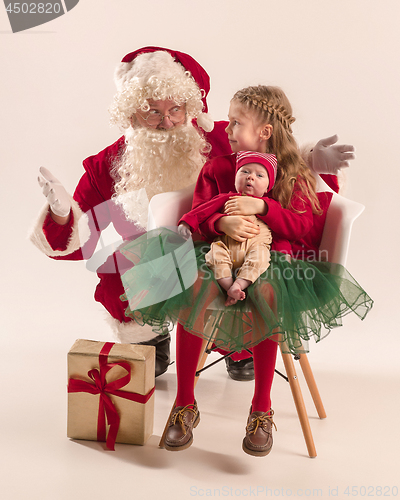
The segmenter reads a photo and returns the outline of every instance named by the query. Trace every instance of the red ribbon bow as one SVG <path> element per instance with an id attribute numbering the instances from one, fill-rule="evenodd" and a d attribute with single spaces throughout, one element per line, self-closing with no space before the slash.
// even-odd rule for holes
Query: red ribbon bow
<path id="1" fill-rule="evenodd" d="M 68 385 L 68 393 L 85 392 L 95 395 L 100 394 L 97 431 L 97 441 L 106 441 L 107 448 L 111 450 L 115 450 L 115 444 L 120 422 L 120 418 L 116 408 L 109 395 L 113 395 L 144 404 L 148 401 L 154 392 L 155 386 L 145 395 L 119 390 L 123 387 L 128 384 L 131 379 L 131 366 L 127 361 L 123 361 L 112 363 L 107 363 L 108 359 L 108 355 L 114 344 L 109 342 L 104 344 L 99 355 L 99 364 L 100 370 L 94 368 L 88 372 L 88 376 L 93 380 L 93 383 L 82 380 L 70 378 Z M 126 375 L 110 383 L 106 383 L 106 375 L 114 366 L 119 366 L 123 368 L 127 371 Z M 106 440 L 106 417 L 110 428 Z"/>

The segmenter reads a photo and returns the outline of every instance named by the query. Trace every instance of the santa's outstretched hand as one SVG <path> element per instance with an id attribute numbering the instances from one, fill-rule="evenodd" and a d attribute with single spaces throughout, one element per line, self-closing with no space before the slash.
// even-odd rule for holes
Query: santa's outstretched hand
<path id="1" fill-rule="evenodd" d="M 336 135 L 320 140 L 315 146 L 312 151 L 312 156 L 311 167 L 314 172 L 318 174 L 331 174 L 336 175 L 340 169 L 349 167 L 349 161 L 355 159 L 355 148 L 351 145 L 337 145 L 338 137 L 339 136 Z"/>
<path id="2" fill-rule="evenodd" d="M 53 175 L 49 170 L 43 167 L 40 167 L 39 172 L 38 181 L 43 193 L 46 198 L 52 212 L 60 217 L 66 217 L 69 215 L 71 207 L 69 196 L 62 184 Z"/>

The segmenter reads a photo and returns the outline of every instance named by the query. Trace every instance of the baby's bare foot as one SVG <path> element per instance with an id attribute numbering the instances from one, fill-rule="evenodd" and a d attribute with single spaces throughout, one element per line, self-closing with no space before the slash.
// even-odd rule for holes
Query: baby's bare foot
<path id="1" fill-rule="evenodd" d="M 237 299 L 228 296 L 225 302 L 225 306 L 228 306 L 233 305 L 237 303 Z"/>
<path id="2" fill-rule="evenodd" d="M 228 297 L 226 303 L 225 301 L 225 305 L 231 305 L 235 304 L 238 300 L 244 300 L 245 298 L 245 293 L 240 287 L 240 285 L 235 282 L 227 291 L 227 293 Z"/>

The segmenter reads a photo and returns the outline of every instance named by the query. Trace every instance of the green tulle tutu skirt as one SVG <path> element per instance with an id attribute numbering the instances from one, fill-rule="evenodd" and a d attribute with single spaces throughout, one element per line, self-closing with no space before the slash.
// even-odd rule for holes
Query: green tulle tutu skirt
<path id="1" fill-rule="evenodd" d="M 210 244 L 184 239 L 172 230 L 162 228 L 150 232 L 123 246 L 120 251 L 136 265 L 121 276 L 125 291 L 120 300 L 127 301 L 126 315 L 142 325 L 147 324 L 152 326 L 154 332 L 161 334 L 178 322 L 189 332 L 212 341 L 217 348 L 238 352 L 250 348 L 266 338 L 282 342 L 285 351 L 295 353 L 308 352 L 308 341 L 313 337 L 317 342 L 327 335 L 332 329 L 341 325 L 343 315 L 353 312 L 363 320 L 374 302 L 343 266 L 326 262 L 310 262 L 293 259 L 289 262 L 284 254 L 272 251 L 270 266 L 256 281 L 246 289 L 246 298 L 231 306 L 225 307 L 226 292 L 219 286 L 205 261 L 205 255 L 210 249 Z M 204 331 L 207 320 L 212 327 Z"/>

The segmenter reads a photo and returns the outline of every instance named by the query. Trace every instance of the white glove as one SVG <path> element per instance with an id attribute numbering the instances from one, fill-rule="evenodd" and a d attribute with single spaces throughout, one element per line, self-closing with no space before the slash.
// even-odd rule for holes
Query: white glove
<path id="1" fill-rule="evenodd" d="M 40 167 L 39 171 L 38 182 L 50 206 L 51 211 L 55 214 L 61 217 L 65 217 L 69 215 L 71 207 L 68 194 L 60 182 L 52 175 L 50 171 L 43 167 Z"/>
<path id="2" fill-rule="evenodd" d="M 311 167 L 314 172 L 318 174 L 331 174 L 336 175 L 340 169 L 349 167 L 349 160 L 352 160 L 356 157 L 354 153 L 355 149 L 352 145 L 335 145 L 338 139 L 338 135 L 336 135 L 320 140 L 315 146 L 312 151 L 312 158 Z"/>
<path id="3" fill-rule="evenodd" d="M 178 227 L 178 234 L 184 238 L 186 240 L 188 240 L 191 236 L 192 235 L 191 231 L 189 227 L 186 223 L 180 223 Z"/>

